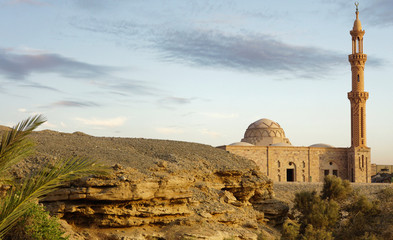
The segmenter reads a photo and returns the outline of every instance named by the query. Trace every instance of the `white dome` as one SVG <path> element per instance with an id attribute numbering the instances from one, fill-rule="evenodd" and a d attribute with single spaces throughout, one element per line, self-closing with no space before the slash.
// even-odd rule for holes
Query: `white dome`
<path id="1" fill-rule="evenodd" d="M 333 146 L 331 145 L 326 144 L 322 143 L 317 143 L 319 144 L 314 144 L 309 146 L 309 147 L 313 147 L 326 148 L 333 148 Z"/>
<path id="2" fill-rule="evenodd" d="M 245 142 L 237 142 L 230 144 L 230 146 L 253 146 L 255 145 Z"/>

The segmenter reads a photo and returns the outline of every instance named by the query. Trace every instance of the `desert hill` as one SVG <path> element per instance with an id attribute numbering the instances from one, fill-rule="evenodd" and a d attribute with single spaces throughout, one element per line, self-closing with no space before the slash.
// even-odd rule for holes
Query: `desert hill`
<path id="1" fill-rule="evenodd" d="M 273 240 L 277 233 L 273 226 L 281 223 L 289 207 L 273 199 L 273 187 L 271 181 L 261 173 L 253 162 L 207 145 L 177 141 L 131 138 L 95 137 L 79 132 L 71 134 L 45 130 L 32 133 L 31 138 L 36 144 L 36 153 L 14 168 L 15 177 L 22 177 L 43 164 L 57 159 L 77 156 L 95 159 L 99 162 L 112 167 L 113 173 L 107 177 L 93 176 L 76 181 L 48 196 L 43 202 L 51 212 L 65 220 L 64 224 L 71 235 L 71 239 L 258 239 L 262 237 Z"/>
<path id="2" fill-rule="evenodd" d="M 129 167 L 133 167 L 144 173 L 149 173 L 148 169 L 152 167 L 159 161 L 167 161 L 169 167 L 174 171 L 178 171 L 194 169 L 198 169 L 202 171 L 216 169 L 248 169 L 255 168 L 255 164 L 251 161 L 245 159 L 222 151 L 210 146 L 201 144 L 175 141 L 135 138 L 95 137 L 79 132 L 69 134 L 45 130 L 38 132 L 33 132 L 32 137 L 37 144 L 37 152 L 58 157 L 73 156 L 88 157 L 99 161 L 105 164 L 112 165 L 117 163 Z"/>

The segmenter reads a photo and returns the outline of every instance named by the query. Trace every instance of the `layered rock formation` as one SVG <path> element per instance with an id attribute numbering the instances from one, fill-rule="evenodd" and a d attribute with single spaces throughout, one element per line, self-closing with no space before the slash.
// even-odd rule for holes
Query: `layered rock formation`
<path id="1" fill-rule="evenodd" d="M 62 188 L 46 197 L 43 202 L 51 212 L 64 219 L 63 224 L 71 235 L 71 239 L 224 239 L 261 239 L 261 237 L 274 239 L 277 233 L 272 226 L 280 223 L 288 210 L 286 206 L 273 199 L 272 182 L 260 172 L 253 162 L 212 147 L 199 144 L 157 140 L 113 138 L 98 138 L 79 133 L 67 134 L 48 131 L 35 133 L 33 137 L 37 143 L 37 156 L 22 163 L 15 169 L 15 176 L 26 174 L 25 172 L 44 161 L 51 161 L 55 158 L 73 156 L 92 157 L 105 164 L 112 166 L 113 172 L 107 176 L 92 176 L 69 183 Z"/>

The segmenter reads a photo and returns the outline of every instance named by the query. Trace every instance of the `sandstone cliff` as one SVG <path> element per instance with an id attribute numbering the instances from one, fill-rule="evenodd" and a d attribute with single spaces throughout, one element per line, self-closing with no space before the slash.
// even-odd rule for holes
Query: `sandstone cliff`
<path id="1" fill-rule="evenodd" d="M 277 233 L 272 226 L 281 223 L 289 208 L 273 199 L 272 183 L 257 168 L 253 162 L 207 145 L 172 141 L 144 139 L 116 138 L 103 138 L 93 137 L 79 132 L 72 134 L 61 133 L 50 131 L 42 131 L 33 134 L 32 138 L 37 142 L 37 154 L 16 166 L 14 172 L 17 177 L 28 173 L 37 166 L 61 157 L 81 156 L 93 158 L 104 164 L 112 167 L 113 171 L 109 176 L 92 176 L 67 184 L 61 189 L 47 196 L 44 203 L 50 211 L 64 219 L 63 224 L 71 234 L 71 239 L 263 239 L 273 239 Z"/>

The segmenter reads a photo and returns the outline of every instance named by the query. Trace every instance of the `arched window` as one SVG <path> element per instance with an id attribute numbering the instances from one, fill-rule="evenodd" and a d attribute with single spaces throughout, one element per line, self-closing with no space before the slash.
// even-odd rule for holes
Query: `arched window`
<path id="1" fill-rule="evenodd" d="M 357 53 L 360 53 L 361 52 L 361 48 L 360 44 L 361 46 L 360 42 L 360 38 L 358 36 L 356 40 L 358 41 L 356 41 L 357 43 L 357 49 L 358 47 L 357 51 L 358 49 Z"/>
<path id="2" fill-rule="evenodd" d="M 364 111 L 362 106 L 360 115 L 361 119 L 361 130 L 360 128 L 361 132 L 361 138 L 363 138 L 364 134 L 364 121 L 363 117 Z"/>

